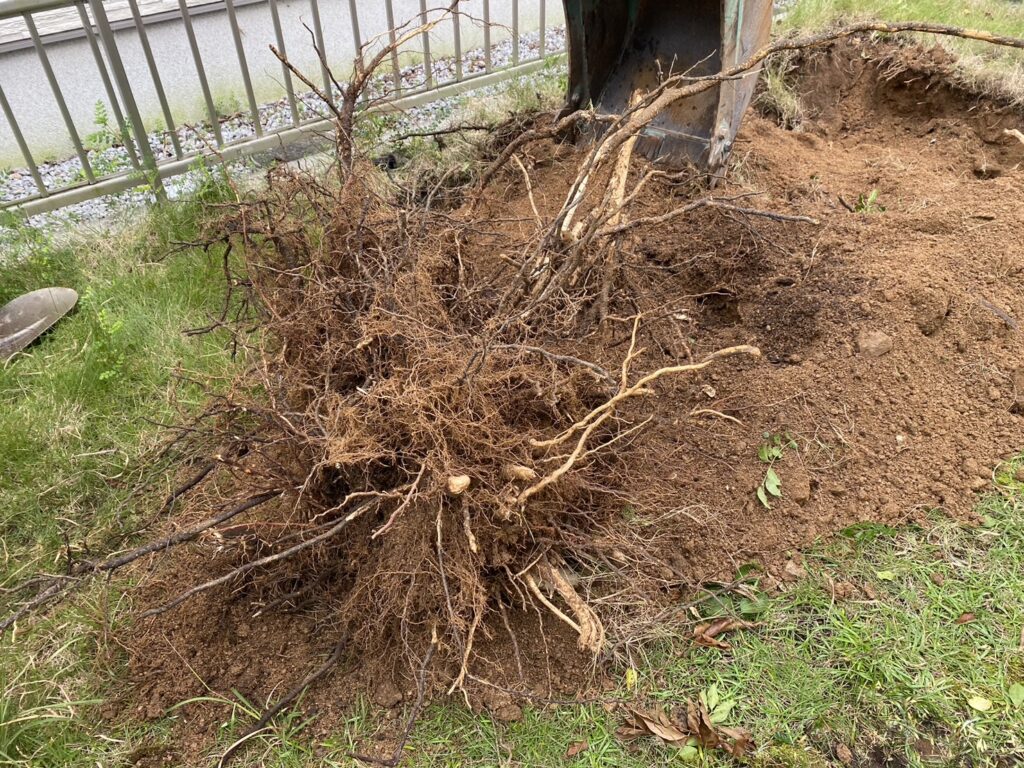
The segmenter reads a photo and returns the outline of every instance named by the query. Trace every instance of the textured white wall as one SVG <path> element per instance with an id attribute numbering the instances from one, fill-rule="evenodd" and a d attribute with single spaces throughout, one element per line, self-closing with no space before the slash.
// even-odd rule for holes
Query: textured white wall
<path id="1" fill-rule="evenodd" d="M 0 54 L 0 80 L 16 117 L 37 162 L 72 156 L 74 150 L 34 49 L 28 48 Z M 176 123 L 202 121 L 207 114 L 181 19 L 145 26 Z M 107 100 L 92 54 L 84 37 L 47 45 L 47 51 L 78 131 L 82 136 L 94 130 L 95 102 Z M 247 108 L 234 44 L 225 12 L 213 12 L 192 17 L 204 66 L 217 105 Z M 284 95 L 281 65 L 267 48 L 275 39 L 268 5 L 262 3 L 238 7 L 237 14 L 258 103 L 274 101 Z M 321 82 L 319 63 L 304 24 L 312 25 L 309 0 L 278 0 L 288 58 L 317 84 Z M 116 41 L 146 125 L 163 125 L 162 114 L 135 29 L 117 30 Z M 347 0 L 320 0 L 319 6 L 328 60 L 339 77 L 345 75 L 355 54 Z M 357 0 L 361 36 L 364 41 L 387 34 L 385 3 L 379 0 Z M 0 116 L 0 168 L 23 166 L 23 160 L 6 121 Z M 431 34 L 431 53 L 436 57 L 453 52 L 452 20 L 445 20 Z M 539 0 L 519 0 L 520 34 L 538 30 Z M 463 51 L 483 44 L 483 28 L 469 18 L 461 18 L 460 29 Z M 395 23 L 419 20 L 419 0 L 394 0 Z M 511 26 L 511 0 L 490 0 L 493 24 Z M 562 24 L 562 6 L 557 0 L 547 0 L 546 26 Z M 467 17 L 482 18 L 483 0 L 464 0 L 459 6 Z M 509 28 L 492 28 L 492 44 L 510 36 Z M 403 49 L 411 57 L 420 54 L 419 38 Z M 427 3 L 430 8 L 443 5 L 435 0 Z M 297 80 L 296 90 L 306 90 Z"/>

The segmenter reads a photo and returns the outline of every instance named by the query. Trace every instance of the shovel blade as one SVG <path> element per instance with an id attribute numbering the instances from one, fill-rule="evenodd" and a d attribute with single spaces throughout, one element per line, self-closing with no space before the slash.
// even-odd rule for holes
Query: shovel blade
<path id="1" fill-rule="evenodd" d="M 570 111 L 593 104 L 599 112 L 619 114 L 626 110 L 634 93 L 650 91 L 669 74 L 684 74 L 695 77 L 713 75 L 745 61 L 769 40 L 772 11 L 772 0 L 694 0 L 685 3 L 671 0 L 564 0 L 569 48 L 569 88 L 567 107 Z M 648 157 L 675 166 L 691 163 L 714 173 L 724 165 L 756 85 L 757 69 L 740 79 L 728 81 L 672 105 L 644 129 L 636 149 Z"/>
<path id="2" fill-rule="evenodd" d="M 4 363 L 37 338 L 73 308 L 79 296 L 73 289 L 57 287 L 41 289 L 22 295 L 14 299 L 0 309 L 0 363 Z"/>

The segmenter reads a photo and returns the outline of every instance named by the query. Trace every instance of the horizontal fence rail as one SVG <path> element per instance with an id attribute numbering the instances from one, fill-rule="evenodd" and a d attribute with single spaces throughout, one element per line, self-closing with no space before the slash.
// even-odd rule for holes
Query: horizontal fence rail
<path id="1" fill-rule="evenodd" d="M 544 0 L 464 0 L 446 21 L 447 2 L 433 5 L 426 0 L 383 0 L 386 30 L 364 39 L 383 7 L 379 0 L 219 0 L 201 5 L 177 0 L 174 19 L 161 12 L 159 24 L 174 24 L 172 32 L 181 37 L 177 59 L 168 66 L 168 54 L 148 32 L 142 0 L 79 0 L 0 0 L 0 20 L 22 19 L 45 84 L 4 77 L 2 48 L 0 52 L 0 109 L 35 190 L 0 203 L 0 208 L 14 208 L 30 215 L 145 185 L 159 198 L 166 197 L 165 181 L 194 167 L 199 162 L 229 162 L 331 131 L 333 125 L 315 98 L 282 62 L 273 69 L 280 96 L 276 112 L 258 98 L 249 57 L 256 44 L 275 47 L 286 59 L 299 38 L 316 53 L 317 68 L 302 71 L 332 102 L 341 98 L 336 82 L 347 78 L 347 71 L 331 71 L 346 64 L 328 50 L 346 35 L 356 55 L 366 58 L 410 29 L 440 19 L 441 25 L 412 37 L 386 59 L 364 107 L 382 111 L 402 110 L 539 69 L 548 55 L 561 51 L 561 41 L 554 47 L 545 26 L 551 15 Z M 61 179 L 47 169 L 53 164 L 37 162 L 32 143 L 19 121 L 12 95 L 27 87 L 34 99 L 53 98 L 61 123 L 44 126 L 47 132 L 64 131 L 74 153 L 62 166 L 77 160 L 75 179 Z M 95 76 L 74 76 L 76 86 L 89 91 L 75 96 L 103 106 L 103 130 L 98 140 L 81 131 L 69 109 L 66 68 L 54 67 L 56 49 L 73 34 L 84 39 Z M 195 19 L 212 17 L 212 4 L 222 13 L 228 29 L 215 40 L 219 48 L 233 53 L 241 99 L 232 115 L 219 104 L 209 73 L 223 73 L 223 67 L 206 62 Z M 81 28 L 50 35 L 36 19 L 48 12 L 76 10 Z M 194 93 L 196 124 L 175 111 L 166 84 Z M 241 11 L 265 13 L 269 24 L 244 26 L 238 19 Z M 155 114 L 143 115 L 139 98 L 143 89 L 156 104 Z M 464 51 L 464 35 L 470 29 L 483 44 Z M 496 64 L 493 45 L 498 38 L 507 46 L 504 60 Z M 529 6 L 533 14 L 524 32 L 521 8 Z M 500 19 L 492 18 L 492 6 L 500 10 Z M 347 16 L 347 24 L 327 24 Z"/>

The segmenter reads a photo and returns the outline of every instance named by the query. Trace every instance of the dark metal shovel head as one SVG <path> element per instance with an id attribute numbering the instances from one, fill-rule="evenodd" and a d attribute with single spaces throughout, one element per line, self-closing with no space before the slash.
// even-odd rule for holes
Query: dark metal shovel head
<path id="1" fill-rule="evenodd" d="M 568 110 L 585 108 L 591 103 L 601 112 L 619 114 L 627 110 L 632 94 L 650 91 L 668 74 L 684 74 L 695 77 L 713 75 L 741 63 L 769 40 L 773 0 L 564 0 L 569 48 Z M 671 165 L 680 165 L 688 161 L 714 173 L 724 164 L 754 90 L 758 73 L 754 71 L 739 79 L 727 81 L 669 107 L 642 132 L 636 151 Z"/>
<path id="2" fill-rule="evenodd" d="M 0 309 L 0 363 L 4 363 L 31 343 L 74 307 L 78 299 L 78 294 L 71 288 L 53 287 L 40 289 L 20 296 L 14 299 Z"/>

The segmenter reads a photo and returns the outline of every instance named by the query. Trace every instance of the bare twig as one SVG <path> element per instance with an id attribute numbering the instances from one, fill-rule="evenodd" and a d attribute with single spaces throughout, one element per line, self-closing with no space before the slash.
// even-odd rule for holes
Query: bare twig
<path id="1" fill-rule="evenodd" d="M 330 672 L 340 662 L 345 646 L 345 642 L 343 638 L 338 640 L 329 658 L 319 667 L 308 675 L 291 689 L 275 704 L 267 709 L 255 723 L 236 741 L 224 752 L 218 762 L 218 768 L 223 768 L 244 744 L 253 736 L 264 730 L 273 719 L 302 695 L 308 688 Z"/>
<path id="2" fill-rule="evenodd" d="M 600 379 L 614 385 L 615 381 L 606 369 L 595 363 L 573 356 L 554 353 L 541 347 L 519 344 L 498 344 L 491 348 L 496 349 L 519 349 L 540 355 L 555 362 L 560 362 L 583 367 L 591 371 Z"/>
<path id="3" fill-rule="evenodd" d="M 280 552 L 250 561 L 217 578 L 204 582 L 185 591 L 177 597 L 161 606 L 150 609 L 141 614 L 141 618 L 146 618 L 163 613 L 176 607 L 197 594 L 219 586 L 254 569 L 284 560 L 294 555 L 334 536 L 344 528 L 361 512 L 370 506 L 368 502 L 349 515 L 339 521 L 325 532 L 311 538 Z"/>
<path id="4" fill-rule="evenodd" d="M 417 698 L 412 708 L 402 735 L 397 744 L 391 758 L 382 758 L 356 753 L 349 753 L 348 756 L 362 762 L 394 768 L 401 762 L 406 744 L 418 719 L 424 703 L 426 691 L 426 675 L 428 666 L 439 644 L 439 640 L 436 628 L 433 627 L 430 646 L 421 663 L 417 680 Z"/>

